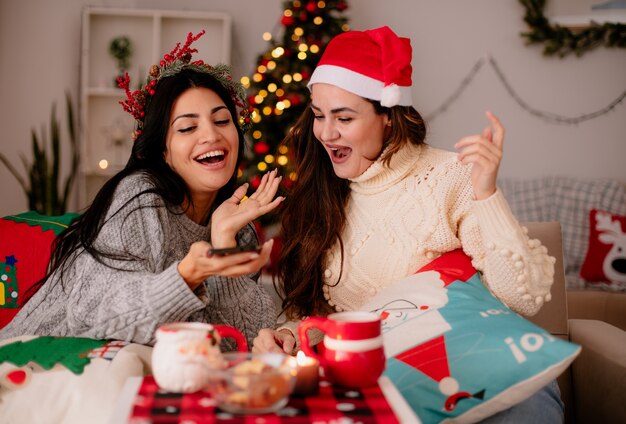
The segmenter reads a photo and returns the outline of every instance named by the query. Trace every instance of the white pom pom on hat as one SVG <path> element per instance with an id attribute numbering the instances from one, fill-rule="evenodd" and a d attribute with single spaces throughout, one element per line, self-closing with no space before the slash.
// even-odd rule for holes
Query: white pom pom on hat
<path id="1" fill-rule="evenodd" d="M 315 83 L 325 83 L 337 86 L 359 96 L 380 102 L 382 106 L 391 107 L 398 105 L 411 106 L 412 68 L 411 64 L 412 50 L 409 38 L 398 37 L 387 25 L 376 29 L 361 31 L 350 31 L 338 35 L 329 42 L 308 84 L 309 90 Z"/>
<path id="2" fill-rule="evenodd" d="M 399 104 L 401 99 L 401 92 L 399 87 L 395 84 L 391 84 L 386 86 L 382 89 L 380 101 L 381 105 L 387 107 L 391 107 Z"/>

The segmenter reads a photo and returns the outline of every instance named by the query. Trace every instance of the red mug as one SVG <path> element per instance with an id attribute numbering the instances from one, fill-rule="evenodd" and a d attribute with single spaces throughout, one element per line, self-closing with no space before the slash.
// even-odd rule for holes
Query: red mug
<path id="1" fill-rule="evenodd" d="M 326 317 L 309 317 L 301 322 L 297 331 L 301 342 L 301 349 L 306 354 L 319 360 L 326 377 L 333 383 L 352 388 L 360 388 L 375 385 L 385 369 L 386 359 L 384 351 L 380 316 L 371 312 L 354 311 L 334 313 Z M 309 344 L 308 330 L 313 328 L 320 330 L 325 333 L 320 354 L 316 353 Z"/>

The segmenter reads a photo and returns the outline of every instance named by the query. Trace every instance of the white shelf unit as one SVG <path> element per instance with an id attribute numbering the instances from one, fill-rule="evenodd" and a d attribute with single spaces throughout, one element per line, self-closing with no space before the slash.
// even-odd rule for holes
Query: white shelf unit
<path id="1" fill-rule="evenodd" d="M 81 39 L 80 124 L 80 143 L 81 163 L 78 181 L 78 206 L 80 210 L 89 204 L 104 182 L 124 166 L 129 156 L 132 145 L 131 133 L 134 128 L 134 120 L 128 113 L 124 112 L 119 102 L 125 99 L 125 92 L 116 86 L 115 81 L 118 71 L 115 60 L 109 52 L 109 46 L 114 37 L 127 36 L 132 44 L 129 73 L 133 90 L 144 84 L 150 67 L 155 64 L 179 42 L 183 44 L 189 31 L 196 34 L 202 30 L 206 31 L 205 35 L 193 44 L 198 50 L 193 59 L 201 59 L 210 64 L 230 64 L 232 19 L 229 14 L 221 13 L 194 11 L 102 8 L 98 7 L 88 7 L 83 10 Z"/>

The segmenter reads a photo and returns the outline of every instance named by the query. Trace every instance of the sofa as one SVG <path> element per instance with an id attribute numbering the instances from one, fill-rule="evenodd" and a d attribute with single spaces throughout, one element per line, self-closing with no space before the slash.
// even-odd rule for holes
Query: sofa
<path id="1" fill-rule="evenodd" d="M 595 209 L 608 212 L 626 218 L 626 184 L 620 181 L 609 179 L 584 179 L 551 176 L 531 179 L 519 179 L 511 178 L 499 180 L 498 184 L 516 217 L 522 222 L 545 222 L 556 221 L 560 223 L 562 233 L 564 277 L 567 290 L 568 315 L 570 319 L 593 319 L 606 322 L 626 331 L 626 284 L 617 285 L 604 281 L 586 281 L 581 276 L 581 269 L 593 251 L 589 249 L 591 241 L 591 229 L 590 212 Z"/>
<path id="2" fill-rule="evenodd" d="M 517 218 L 522 222 L 528 222 L 529 235 L 540 240 L 548 247 L 549 253 L 557 258 L 553 300 L 545 305 L 537 316 L 530 319 L 553 334 L 579 344 L 583 347 L 581 354 L 559 379 L 563 399 L 566 405 L 566 423 L 605 422 L 626 422 L 626 405 L 623 401 L 623 395 L 626 391 L 626 293 L 623 286 L 617 286 L 606 281 L 586 281 L 581 276 L 581 269 L 590 256 L 592 224 L 590 213 L 595 209 L 626 217 L 626 185 L 619 181 L 608 179 L 583 179 L 553 176 L 530 179 L 501 179 L 498 184 Z"/>
<path id="3" fill-rule="evenodd" d="M 591 313 L 580 312 L 580 316 L 572 317 L 570 304 L 580 311 L 585 311 L 584 303 L 587 293 L 583 290 L 566 290 L 563 249 L 560 222 L 552 221 L 522 223 L 529 229 L 529 237 L 539 239 L 547 247 L 548 253 L 556 258 L 554 283 L 552 291 L 552 300 L 544 305 L 538 314 L 529 320 L 556 336 L 578 344 L 582 347 L 582 351 L 572 364 L 558 379 L 562 398 L 566 408 L 566 423 L 593 423 L 626 422 L 626 406 L 622 400 L 626 387 L 626 330 L 599 319 L 603 317 L 610 318 L 623 323 L 626 304 L 621 304 L 621 312 L 617 309 L 624 298 L 623 293 L 612 293 L 589 290 L 589 297 L 596 306 Z M 572 292 L 576 293 L 572 300 L 569 296 Z"/>
<path id="4" fill-rule="evenodd" d="M 626 331 L 626 285 L 616 286 L 603 281 L 585 281 L 580 274 L 588 253 L 590 242 L 590 212 L 595 209 L 606 211 L 612 214 L 626 216 L 626 184 L 620 181 L 609 179 L 583 179 L 551 176 L 531 179 L 519 179 L 511 178 L 499 180 L 498 184 L 516 217 L 522 222 L 543 222 L 556 221 L 560 223 L 562 233 L 564 277 L 567 290 L 568 313 L 569 319 L 593 319 L 606 322 Z"/>

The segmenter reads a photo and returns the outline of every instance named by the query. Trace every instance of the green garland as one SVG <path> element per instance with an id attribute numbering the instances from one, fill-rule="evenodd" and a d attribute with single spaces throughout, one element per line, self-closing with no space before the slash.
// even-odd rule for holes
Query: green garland
<path id="1" fill-rule="evenodd" d="M 546 0 L 518 0 L 527 9 L 523 19 L 529 26 L 531 30 L 520 34 L 525 38 L 528 44 L 544 43 L 543 54 L 547 56 L 558 55 L 560 58 L 572 53 L 579 57 L 586 52 L 598 46 L 626 48 L 626 24 L 614 23 L 605 23 L 601 25 L 593 22 L 587 28 L 574 31 L 556 24 L 552 26 L 544 14 Z"/>

